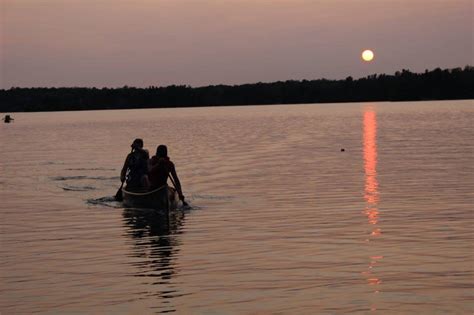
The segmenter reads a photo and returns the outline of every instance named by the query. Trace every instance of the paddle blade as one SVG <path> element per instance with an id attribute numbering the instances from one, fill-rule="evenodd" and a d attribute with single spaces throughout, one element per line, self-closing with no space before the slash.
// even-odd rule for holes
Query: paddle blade
<path id="1" fill-rule="evenodd" d="M 184 200 L 182 200 L 183 209 L 187 210 L 191 209 L 191 206 Z"/>
<path id="2" fill-rule="evenodd" d="M 121 186 L 115 195 L 115 200 L 117 201 L 121 201 L 119 202 L 123 201 L 122 188 Z"/>

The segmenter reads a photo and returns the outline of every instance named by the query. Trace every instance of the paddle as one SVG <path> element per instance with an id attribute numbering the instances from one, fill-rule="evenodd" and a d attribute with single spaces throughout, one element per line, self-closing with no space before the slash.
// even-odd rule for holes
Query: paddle
<path id="1" fill-rule="evenodd" d="M 120 202 L 123 201 L 122 189 L 124 184 L 124 181 L 122 181 L 120 187 L 115 195 L 115 200 Z"/>
<path id="2" fill-rule="evenodd" d="M 175 189 L 176 189 L 176 185 L 172 177 L 168 174 L 168 176 L 172 183 Z M 182 201 L 184 207 L 190 207 L 188 203 L 184 200 L 184 198 L 180 201 Z"/>
<path id="3" fill-rule="evenodd" d="M 123 201 L 122 189 L 125 181 L 125 178 L 122 182 L 121 180 L 121 185 L 116 194 L 115 195 L 115 200 L 120 202 Z M 131 153 L 133 152 L 133 148 L 132 147 Z"/>

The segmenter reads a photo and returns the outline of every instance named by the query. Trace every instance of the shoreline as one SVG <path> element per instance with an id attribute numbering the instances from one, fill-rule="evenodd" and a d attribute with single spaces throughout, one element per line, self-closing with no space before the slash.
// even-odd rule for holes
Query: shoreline
<path id="1" fill-rule="evenodd" d="M 0 111 L 0 114 L 4 115 L 10 113 L 50 113 L 71 112 L 104 111 L 126 110 L 165 109 L 174 109 L 199 108 L 224 107 L 243 107 L 266 106 L 273 106 L 296 105 L 329 105 L 333 104 L 335 105 L 363 103 L 410 103 L 427 102 L 431 102 L 458 101 L 465 101 L 474 100 L 474 98 L 458 98 L 456 99 L 434 99 L 414 100 L 392 101 L 388 100 L 376 101 L 371 100 L 369 101 L 358 101 L 332 102 L 310 103 L 289 103 L 285 104 L 281 103 L 275 104 L 249 104 L 241 105 L 237 104 L 229 105 L 215 105 L 211 106 L 207 105 L 197 106 L 186 106 L 164 107 L 144 107 L 122 108 L 107 108 L 91 109 L 87 108 L 83 109 L 65 110 L 52 110 L 30 111 Z"/>

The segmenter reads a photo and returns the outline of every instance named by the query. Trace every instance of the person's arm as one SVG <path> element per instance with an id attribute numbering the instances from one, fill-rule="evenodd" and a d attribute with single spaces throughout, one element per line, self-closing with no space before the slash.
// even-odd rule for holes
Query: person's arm
<path id="1" fill-rule="evenodd" d="M 147 166 L 148 172 L 147 170 L 148 174 L 151 170 L 153 166 L 153 159 L 151 158 L 149 158 L 147 162 Z"/>
<path id="2" fill-rule="evenodd" d="M 123 167 L 121 171 L 120 178 L 121 182 L 124 182 L 126 178 L 126 174 L 128 166 L 128 162 L 129 160 L 130 154 L 128 154 L 125 160 Z"/>
<path id="3" fill-rule="evenodd" d="M 183 196 L 181 185 L 177 174 L 174 165 L 172 165 L 170 172 L 171 175 L 174 182 L 175 187 L 178 193 L 179 197 L 180 200 L 184 201 L 184 194 Z"/>

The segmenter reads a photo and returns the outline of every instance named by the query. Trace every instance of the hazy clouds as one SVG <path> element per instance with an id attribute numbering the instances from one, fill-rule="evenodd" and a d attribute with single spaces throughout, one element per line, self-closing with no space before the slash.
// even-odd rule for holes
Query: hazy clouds
<path id="1" fill-rule="evenodd" d="M 222 83 L 232 84 L 293 79 L 344 78 L 349 75 L 359 77 L 374 73 L 392 73 L 403 68 L 420 71 L 437 67 L 454 67 L 472 64 L 472 0 L 439 1 L 435 0 L 250 0 L 93 0 L 1 0 L 1 87 L 22 86 L 139 86 L 181 84 L 197 86 Z M 365 48 L 374 49 L 376 60 L 369 64 L 360 61 L 360 52 Z"/>

